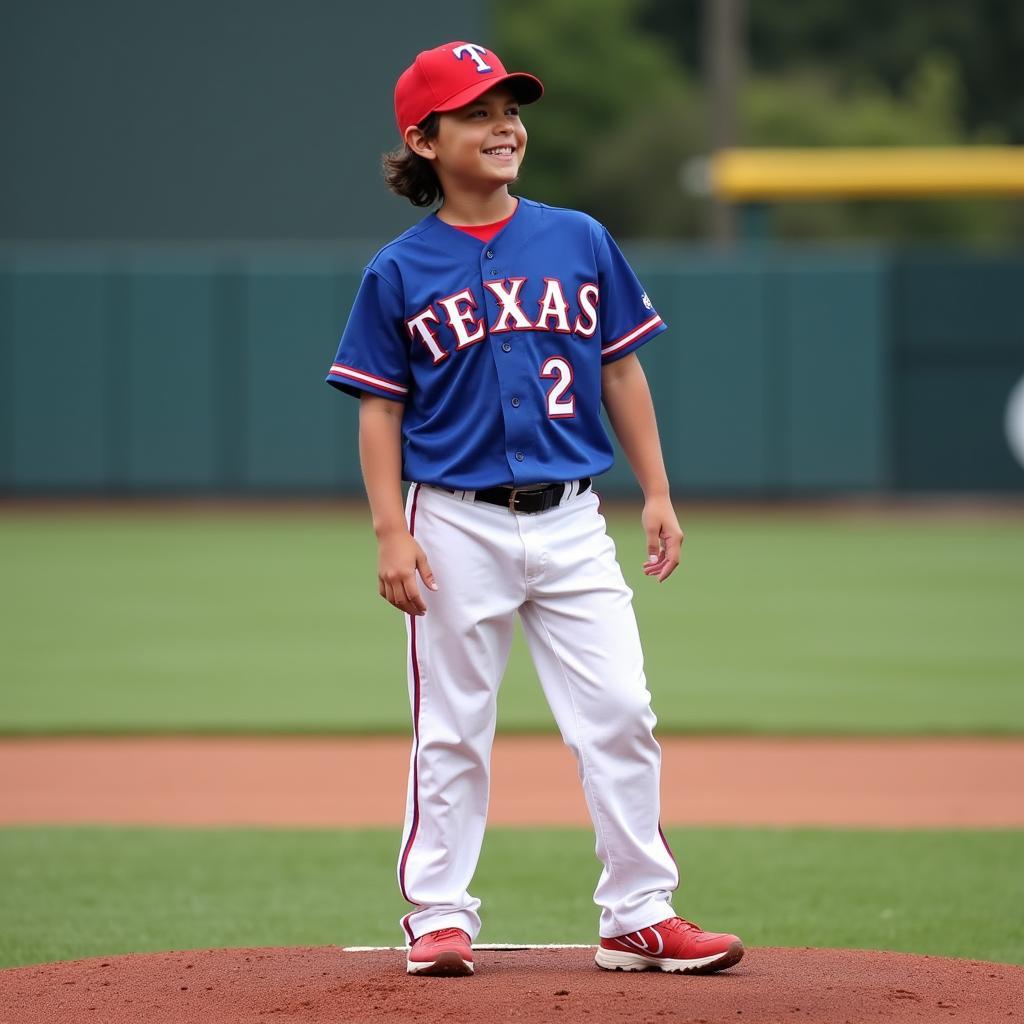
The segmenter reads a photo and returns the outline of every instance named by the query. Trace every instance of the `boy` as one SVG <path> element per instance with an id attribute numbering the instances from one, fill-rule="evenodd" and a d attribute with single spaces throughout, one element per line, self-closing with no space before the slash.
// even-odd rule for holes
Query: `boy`
<path id="1" fill-rule="evenodd" d="M 532 74 L 508 74 L 494 53 L 475 43 L 453 42 L 419 54 L 395 85 L 395 112 L 404 147 L 384 158 L 388 186 L 420 207 L 442 201 L 439 209 L 378 252 L 367 268 L 327 382 L 360 398 L 360 457 L 379 550 L 379 594 L 407 615 L 409 685 L 414 731 L 406 821 L 398 869 L 401 892 L 414 908 L 402 921 L 409 943 L 409 974 L 473 974 L 472 941 L 480 929 L 479 902 L 468 893 L 483 837 L 497 694 L 518 613 L 545 693 L 565 742 L 573 750 L 595 828 L 602 871 L 594 899 L 602 907 L 597 965 L 607 969 L 711 972 L 738 963 L 744 948 L 735 935 L 708 933 L 676 916 L 669 901 L 679 876 L 659 823 L 659 757 L 632 603 L 592 487 L 592 478 L 610 467 L 614 453 L 599 417 L 602 403 L 645 495 L 642 519 L 649 546 L 645 574 L 664 582 L 678 565 L 682 534 L 670 498 L 649 389 L 634 351 L 666 328 L 607 230 L 584 214 L 547 207 L 510 194 L 528 142 L 518 108 L 541 98 L 543 86 Z M 401 480 L 413 481 L 403 510 Z"/>

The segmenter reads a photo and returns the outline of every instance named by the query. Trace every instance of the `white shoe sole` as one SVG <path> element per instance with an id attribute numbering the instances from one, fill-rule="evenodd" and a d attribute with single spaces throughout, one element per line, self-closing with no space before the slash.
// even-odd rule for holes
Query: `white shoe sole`
<path id="1" fill-rule="evenodd" d="M 595 958 L 596 965 L 606 970 L 636 971 L 655 970 L 672 973 L 711 973 L 731 967 L 741 960 L 745 949 L 741 942 L 733 942 L 727 950 L 705 957 L 685 960 L 649 957 L 639 954 L 606 949 L 599 946 Z"/>
<path id="2" fill-rule="evenodd" d="M 441 954 L 434 962 L 424 962 L 407 960 L 407 973 L 430 976 L 465 976 L 474 974 L 474 962 L 464 960 L 455 952 Z"/>

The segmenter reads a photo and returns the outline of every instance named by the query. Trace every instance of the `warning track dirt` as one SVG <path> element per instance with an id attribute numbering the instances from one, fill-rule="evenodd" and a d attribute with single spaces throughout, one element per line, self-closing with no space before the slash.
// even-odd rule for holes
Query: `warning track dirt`
<path id="1" fill-rule="evenodd" d="M 9 739 L 0 741 L 0 825 L 90 823 L 162 826 L 399 827 L 404 818 L 409 741 L 402 737 L 126 738 Z M 666 825 L 898 828 L 1024 828 L 1024 740 L 967 738 L 871 739 L 673 737 L 663 738 L 662 822 Z M 511 826 L 588 826 L 589 820 L 571 755 L 556 737 L 498 737 L 494 750 L 489 824 Z M 342 783 L 353 777 L 361 780 L 356 788 Z"/>

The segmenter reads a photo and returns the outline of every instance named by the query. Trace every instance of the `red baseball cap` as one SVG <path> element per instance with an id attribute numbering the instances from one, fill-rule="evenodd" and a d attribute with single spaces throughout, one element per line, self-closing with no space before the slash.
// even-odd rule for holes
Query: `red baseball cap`
<path id="1" fill-rule="evenodd" d="M 469 103 L 488 90 L 501 83 L 508 83 L 522 105 L 534 102 L 543 95 L 543 84 L 534 76 L 523 72 L 508 73 L 495 53 L 475 43 L 455 41 L 421 52 L 399 78 L 394 93 L 395 113 L 399 134 L 404 136 L 405 128 L 418 124 L 431 113 L 454 110 Z"/>

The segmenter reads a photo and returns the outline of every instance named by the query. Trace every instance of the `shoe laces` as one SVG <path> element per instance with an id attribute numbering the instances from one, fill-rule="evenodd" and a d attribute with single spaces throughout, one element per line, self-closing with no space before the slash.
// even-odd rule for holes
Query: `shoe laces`
<path id="1" fill-rule="evenodd" d="M 433 941 L 464 940 L 465 936 L 461 930 L 456 928 L 445 928 L 432 933 L 431 937 Z"/>
<path id="2" fill-rule="evenodd" d="M 660 928 L 664 927 L 671 931 L 680 932 L 684 932 L 693 930 L 698 931 L 703 930 L 696 924 L 680 917 L 675 917 L 662 922 L 657 926 Z"/>

